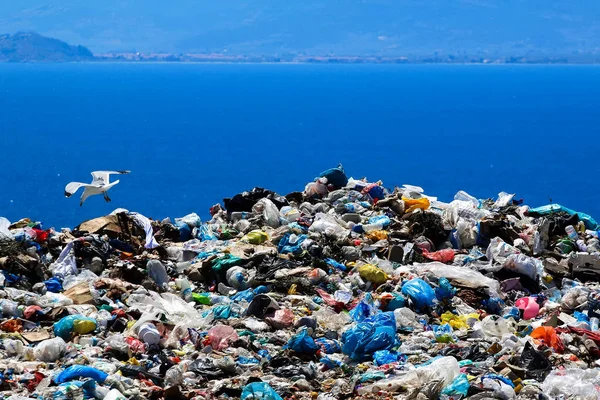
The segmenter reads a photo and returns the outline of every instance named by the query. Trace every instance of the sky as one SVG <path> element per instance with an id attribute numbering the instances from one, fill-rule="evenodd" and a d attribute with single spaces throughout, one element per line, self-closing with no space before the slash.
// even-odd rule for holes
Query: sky
<path id="1" fill-rule="evenodd" d="M 253 55 L 298 54 L 316 55 L 397 56 L 452 54 L 522 56 L 532 55 L 569 56 L 600 53 L 600 2 L 596 0 L 255 0 L 177 0 L 173 2 L 152 0 L 0 0 L 0 33 L 14 34 L 21 31 L 33 31 L 90 48 L 95 53 L 118 52 L 167 52 L 171 53 L 204 52 Z"/>

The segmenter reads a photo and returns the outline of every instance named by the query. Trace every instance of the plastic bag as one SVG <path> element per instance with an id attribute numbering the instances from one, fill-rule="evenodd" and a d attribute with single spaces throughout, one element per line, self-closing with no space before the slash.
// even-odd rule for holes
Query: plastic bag
<path id="1" fill-rule="evenodd" d="M 372 264 L 366 264 L 359 267 L 358 270 L 361 278 L 371 282 L 378 285 L 385 283 L 389 279 L 386 273 L 382 270 L 376 266 Z"/>
<path id="2" fill-rule="evenodd" d="M 175 222 L 181 222 L 186 224 L 192 228 L 200 227 L 201 223 L 201 218 L 195 213 L 190 213 L 190 214 L 183 216 L 185 217 L 177 218 L 176 217 Z"/>
<path id="3" fill-rule="evenodd" d="M 59 359 L 66 349 L 66 342 L 60 337 L 51 339 L 45 340 L 37 344 L 33 350 L 34 358 L 41 361 L 48 362 L 54 362 Z"/>
<path id="4" fill-rule="evenodd" d="M 564 352 L 564 345 L 561 340 L 557 333 L 555 328 L 550 326 L 542 326 L 533 330 L 530 335 L 532 338 L 540 340 L 547 346 L 552 347 L 556 351 L 560 353 Z"/>
<path id="5" fill-rule="evenodd" d="M 3 217 L 0 217 L 0 240 L 13 240 L 13 236 L 9 229 L 9 227 L 11 224 L 9 220 Z"/>
<path id="6" fill-rule="evenodd" d="M 452 299 L 456 293 L 456 289 L 451 285 L 447 278 L 441 277 L 438 282 L 439 286 L 435 290 L 436 298 L 440 301 L 446 301 Z"/>
<path id="7" fill-rule="evenodd" d="M 433 328 L 434 336 L 438 343 L 452 343 L 456 342 L 457 338 L 453 335 L 453 331 L 452 327 L 448 324 L 444 324 L 437 326 L 436 324 Z"/>
<path id="8" fill-rule="evenodd" d="M 435 294 L 431 286 L 421 279 L 419 278 L 415 278 L 403 284 L 402 289 L 402 293 L 408 296 L 418 311 L 424 310 L 432 305 L 435 297 Z"/>
<path id="9" fill-rule="evenodd" d="M 423 249 L 423 256 L 428 259 L 435 261 L 438 261 L 444 263 L 449 263 L 454 260 L 455 252 L 453 249 L 445 249 L 433 252 L 429 252 Z"/>
<path id="10" fill-rule="evenodd" d="M 266 198 L 262 198 L 251 208 L 254 213 L 262 215 L 266 225 L 273 228 L 276 228 L 280 226 L 279 211 L 276 205 L 270 200 Z"/>
<path id="11" fill-rule="evenodd" d="M 314 354 L 319 350 L 319 346 L 315 342 L 308 332 L 307 328 L 301 330 L 301 332 L 292 337 L 288 342 L 284 348 L 284 350 L 288 348 L 298 353 Z"/>
<path id="12" fill-rule="evenodd" d="M 74 365 L 67 368 L 58 374 L 54 379 L 55 382 L 59 384 L 78 379 L 83 378 L 90 378 L 100 383 L 104 383 L 109 374 L 94 368 L 88 366 L 78 365 Z"/>
<path id="13" fill-rule="evenodd" d="M 335 217 L 328 214 L 321 213 L 317 213 L 314 221 L 312 225 L 310 226 L 309 231 L 314 232 L 318 232 L 326 236 L 333 237 L 339 239 L 344 239 L 349 235 L 350 231 L 342 226 L 339 222 Z"/>
<path id="14" fill-rule="evenodd" d="M 503 264 L 503 268 L 509 270 L 525 275 L 535 280 L 543 271 L 543 265 L 540 261 L 522 254 L 510 254 L 507 258 Z"/>
<path id="15" fill-rule="evenodd" d="M 474 322 L 479 320 L 479 314 L 475 313 L 463 315 L 456 315 L 450 312 L 444 312 L 440 317 L 441 321 L 445 324 L 449 324 L 453 329 L 468 329 Z"/>
<path id="16" fill-rule="evenodd" d="M 540 309 L 539 305 L 534 297 L 524 297 L 519 299 L 515 302 L 515 306 L 521 310 L 524 310 L 523 319 L 529 320 L 535 318 L 538 314 Z"/>
<path id="17" fill-rule="evenodd" d="M 243 390 L 241 395 L 240 400 L 284 400 L 268 383 L 262 382 L 254 382 L 245 386 Z"/>
<path id="18" fill-rule="evenodd" d="M 470 286 L 483 287 L 488 288 L 489 294 L 493 294 L 497 297 L 500 290 L 500 285 L 498 281 L 494 279 L 485 276 L 479 272 L 471 269 L 452 265 L 448 265 L 437 262 L 430 262 L 432 263 L 419 264 L 415 263 L 411 268 L 420 275 L 431 273 L 439 278 L 444 277 L 450 280 L 454 280 L 464 282 Z"/>
<path id="19" fill-rule="evenodd" d="M 95 330 L 97 325 L 95 320 L 79 314 L 75 314 L 64 317 L 54 324 L 54 334 L 59 337 L 65 340 L 69 340 L 74 333 L 83 334 L 89 333 Z"/>
<path id="20" fill-rule="evenodd" d="M 418 209 L 426 210 L 430 207 L 430 203 L 429 199 L 425 197 L 417 199 L 410 199 L 405 197 L 401 197 L 404 202 L 405 206 L 405 213 L 410 213 L 415 210 Z"/>
<path id="21" fill-rule="evenodd" d="M 324 171 L 319 174 L 319 178 L 327 178 L 327 183 L 331 185 L 336 189 L 344 187 L 348 184 L 348 180 L 347 176 L 344 171 L 342 164 L 340 164 L 335 168 L 331 168 Z"/>
<path id="22" fill-rule="evenodd" d="M 490 262 L 496 262 L 502 264 L 506 263 L 509 256 L 515 254 L 519 253 L 518 249 L 509 244 L 504 242 L 500 237 L 496 237 L 491 240 L 489 245 L 486 251 L 486 256 Z"/>
<path id="23" fill-rule="evenodd" d="M 241 240 L 242 242 L 246 242 L 251 244 L 258 245 L 263 243 L 269 240 L 269 235 L 266 233 L 260 230 L 254 230 L 244 236 Z"/>
<path id="24" fill-rule="evenodd" d="M 217 325 L 208 330 L 208 337 L 210 341 L 212 347 L 217 350 L 221 350 L 227 348 L 230 344 L 230 342 L 233 342 L 239 339 L 237 332 L 232 327 L 225 325 Z"/>
<path id="25" fill-rule="evenodd" d="M 399 353 L 388 351 L 390 350 L 381 350 L 374 352 L 373 357 L 374 363 L 378 366 L 380 366 L 396 362 L 398 362 L 401 357 Z"/>
<path id="26" fill-rule="evenodd" d="M 342 352 L 354 360 L 361 361 L 369 358 L 376 350 L 389 350 L 396 344 L 396 323 L 394 313 L 387 312 L 376 315 L 363 321 L 350 328 L 343 333 L 341 340 L 343 344 L 342 348 Z"/>
<path id="27" fill-rule="evenodd" d="M 585 369 L 571 368 L 564 370 L 554 370 L 546 377 L 542 385 L 543 392 L 551 398 L 575 398 L 585 400 L 597 400 L 600 396 L 600 371 L 597 369 Z"/>
<path id="28" fill-rule="evenodd" d="M 283 237 L 279 242 L 278 247 L 278 252 L 282 254 L 297 254 L 302 253 L 303 250 L 301 246 L 304 241 L 309 237 L 303 234 L 301 235 L 297 235 L 289 233 L 286 233 Z"/>
<path id="29" fill-rule="evenodd" d="M 229 285 L 237 290 L 244 290 L 248 288 L 248 284 L 252 277 L 250 273 L 251 271 L 241 267 L 235 266 L 226 271 L 226 280 Z"/>
<path id="30" fill-rule="evenodd" d="M 454 396 L 461 396 L 465 397 L 467 396 L 470 385 L 466 374 L 461 374 L 456 377 L 452 383 L 444 388 L 442 392 L 443 395 Z"/>

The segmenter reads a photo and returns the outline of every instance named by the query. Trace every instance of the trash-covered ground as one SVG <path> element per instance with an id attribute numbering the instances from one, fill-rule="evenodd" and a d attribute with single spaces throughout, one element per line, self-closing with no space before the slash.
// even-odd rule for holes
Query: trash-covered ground
<path id="1" fill-rule="evenodd" d="M 600 285 L 600 245 L 596 222 L 589 216 L 555 204 L 531 209 L 511 194 L 500 193 L 496 199 L 479 200 L 460 190 L 450 203 L 443 203 L 413 185 L 387 190 L 381 182 L 349 179 L 340 166 L 324 172 L 301 191 L 284 196 L 261 188 L 238 194 L 210 208 L 212 219 L 203 223 L 196 214 L 159 222 L 123 209 L 84 223 L 72 230 L 45 230 L 40 223 L 26 219 L 12 223 L 0 218 L 0 296 L 2 300 L 0 388 L 5 398 L 84 399 L 328 399 L 363 398 L 428 399 L 600 399 Z"/>

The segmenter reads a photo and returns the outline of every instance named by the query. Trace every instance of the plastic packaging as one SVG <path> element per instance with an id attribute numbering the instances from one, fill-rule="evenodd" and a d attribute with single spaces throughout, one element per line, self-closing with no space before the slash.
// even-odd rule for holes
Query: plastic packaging
<path id="1" fill-rule="evenodd" d="M 284 348 L 288 348 L 298 353 L 314 354 L 319 350 L 319 346 L 316 344 L 314 339 L 309 335 L 307 328 L 303 329 L 297 334 L 290 339 L 287 344 Z"/>
<path id="2" fill-rule="evenodd" d="M 97 325 L 95 320 L 76 313 L 75 315 L 70 315 L 63 318 L 54 324 L 54 334 L 59 337 L 63 338 L 65 340 L 69 340 L 74 333 L 81 334 L 86 334 L 95 330 Z"/>
<path id="3" fill-rule="evenodd" d="M 252 211 L 257 214 L 261 214 L 267 226 L 274 228 L 280 227 L 279 211 L 275 205 L 272 201 L 266 198 L 262 198 L 253 206 Z"/>
<path id="4" fill-rule="evenodd" d="M 227 271 L 226 275 L 226 279 L 229 285 L 230 286 L 238 290 L 244 290 L 248 288 L 248 283 L 251 278 L 249 271 L 241 267 L 238 266 L 231 268 Z"/>
<path id="5" fill-rule="evenodd" d="M 415 278 L 405 283 L 402 287 L 402 293 L 410 298 L 417 310 L 423 310 L 431 306 L 435 297 L 434 291 L 431 286 L 421 279 Z"/>
<path id="6" fill-rule="evenodd" d="M 147 269 L 149 277 L 154 280 L 159 287 L 164 287 L 168 283 L 170 279 L 166 271 L 165 267 L 160 261 L 156 260 L 149 260 L 147 263 Z"/>
<path id="7" fill-rule="evenodd" d="M 83 378 L 90 378 L 94 380 L 99 383 L 104 383 L 104 382 L 108 376 L 108 374 L 95 368 L 87 366 L 78 365 L 74 365 L 67 368 L 58 374 L 54 379 L 55 382 L 59 384 L 78 379 Z"/>
<path id="8" fill-rule="evenodd" d="M 138 334 L 138 338 L 143 342 L 149 345 L 156 345 L 160 343 L 161 337 L 159 332 L 155 325 L 151 323 L 145 323 L 139 327 Z"/>
<path id="9" fill-rule="evenodd" d="M 237 332 L 232 327 L 225 325 L 217 325 L 208 330 L 208 337 L 213 348 L 217 350 L 221 350 L 226 348 L 233 342 L 239 339 Z"/>
<path id="10" fill-rule="evenodd" d="M 376 266 L 371 264 L 366 264 L 359 267 L 358 270 L 361 278 L 371 282 L 375 284 L 381 284 L 385 283 L 389 279 L 386 273 L 382 270 Z"/>
<path id="11" fill-rule="evenodd" d="M 243 390 L 241 395 L 240 400 L 284 400 L 268 383 L 264 382 L 254 382 L 245 386 Z"/>
<path id="12" fill-rule="evenodd" d="M 33 354 L 35 359 L 46 362 L 54 362 L 59 359 L 66 349 L 66 342 L 60 337 L 51 339 L 45 340 L 39 343 L 34 347 Z"/>
<path id="13" fill-rule="evenodd" d="M 343 353 L 347 355 L 354 360 L 359 361 L 367 359 L 377 350 L 389 350 L 396 344 L 396 323 L 394 313 L 387 312 L 376 315 L 350 328 L 344 332 L 341 339 L 343 344 L 342 349 Z"/>

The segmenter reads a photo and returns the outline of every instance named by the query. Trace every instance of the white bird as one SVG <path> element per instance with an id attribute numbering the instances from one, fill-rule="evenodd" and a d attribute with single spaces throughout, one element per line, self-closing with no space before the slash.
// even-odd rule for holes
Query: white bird
<path id="1" fill-rule="evenodd" d="M 111 200 L 107 194 L 108 190 L 120 182 L 119 179 L 111 183 L 109 181 L 109 176 L 113 174 L 129 174 L 131 171 L 125 170 L 123 171 L 96 171 L 91 173 L 93 179 L 91 184 L 87 184 L 78 182 L 70 182 L 65 188 L 65 196 L 68 198 L 77 192 L 81 187 L 85 188 L 80 200 L 80 206 L 82 206 L 85 201 L 89 196 L 103 194 L 106 202 L 110 202 Z"/>

